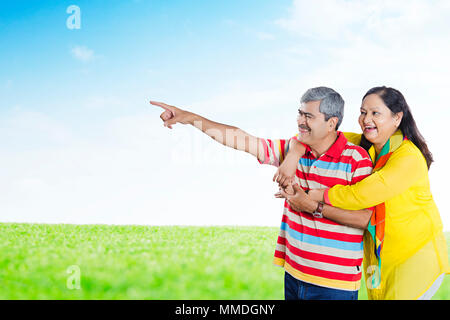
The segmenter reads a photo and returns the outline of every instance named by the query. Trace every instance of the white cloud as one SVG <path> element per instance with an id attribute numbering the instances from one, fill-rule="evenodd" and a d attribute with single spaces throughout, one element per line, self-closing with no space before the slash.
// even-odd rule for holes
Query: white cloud
<path id="1" fill-rule="evenodd" d="M 263 40 L 274 40 L 275 38 L 275 36 L 273 34 L 265 32 L 257 32 L 256 35 L 258 39 Z"/>
<path id="2" fill-rule="evenodd" d="M 344 37 L 348 26 L 355 25 L 359 23 L 363 20 L 366 13 L 371 11 L 370 6 L 365 6 L 359 1 L 352 2 L 343 0 L 319 0 L 313 1 L 295 0 L 291 9 L 291 16 L 286 18 L 282 18 L 276 21 L 277 24 L 286 29 L 304 36 L 309 37 L 334 38 L 338 36 Z"/>
<path id="3" fill-rule="evenodd" d="M 95 56 L 94 53 L 94 51 L 84 46 L 76 46 L 71 49 L 71 53 L 74 58 L 83 62 L 89 62 L 93 60 Z"/>
<path id="4" fill-rule="evenodd" d="M 108 109 L 127 106 L 126 105 L 126 104 L 116 97 L 110 96 L 96 95 L 98 96 L 93 96 L 89 97 L 82 102 L 81 105 L 82 106 L 87 109 L 96 110 Z"/>
<path id="5" fill-rule="evenodd" d="M 289 17 L 278 19 L 275 23 L 286 30 L 300 35 L 304 37 L 322 41 L 332 41 L 331 45 L 337 45 L 342 46 L 343 42 L 350 42 L 359 37 L 382 43 L 406 43 L 411 40 L 416 41 L 425 35 L 430 37 L 447 33 L 449 23 L 448 19 L 450 10 L 448 1 L 440 0 L 398 0 L 394 1 L 384 0 L 357 0 L 353 1 L 343 0 L 318 0 L 314 1 L 294 0 L 291 8 Z"/>
<path id="6" fill-rule="evenodd" d="M 58 145 L 62 145 L 66 140 L 72 136 L 71 131 L 63 124 L 56 121 L 44 113 L 40 112 L 25 110 L 23 108 L 17 107 L 9 115 L 0 119 L 0 135 L 3 140 L 0 147 L 0 150 L 6 150 L 11 149 L 16 150 L 21 147 L 33 148 L 37 146 L 48 145 L 46 146 Z"/>

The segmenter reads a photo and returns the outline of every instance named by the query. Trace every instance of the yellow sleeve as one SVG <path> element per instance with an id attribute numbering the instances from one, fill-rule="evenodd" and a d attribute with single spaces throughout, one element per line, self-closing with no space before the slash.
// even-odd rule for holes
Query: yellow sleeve
<path id="1" fill-rule="evenodd" d="M 391 156 L 384 167 L 374 173 L 356 184 L 344 186 L 342 185 L 337 185 L 328 190 L 325 196 L 326 200 L 334 206 L 348 210 L 359 210 L 371 207 L 384 202 L 403 192 L 413 185 L 418 180 L 424 177 L 428 172 L 425 159 L 419 149 L 413 145 L 411 141 L 405 141 Z"/>
<path id="2" fill-rule="evenodd" d="M 354 144 L 356 145 L 360 145 L 362 134 L 359 134 L 351 132 L 343 132 L 344 135 L 349 142 Z"/>

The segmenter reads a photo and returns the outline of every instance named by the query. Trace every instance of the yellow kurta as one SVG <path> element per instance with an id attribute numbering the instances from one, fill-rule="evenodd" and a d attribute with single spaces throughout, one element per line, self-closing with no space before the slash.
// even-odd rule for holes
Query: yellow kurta
<path id="1" fill-rule="evenodd" d="M 358 210 L 371 207 L 384 202 L 386 214 L 385 229 L 385 235 L 381 257 L 381 284 L 377 288 L 370 289 L 371 281 L 365 281 L 368 288 L 369 299 L 416 299 L 426 292 L 436 279 L 443 273 L 450 273 L 447 251 L 442 222 L 438 210 L 431 193 L 426 161 L 419 149 L 410 140 L 405 140 L 398 149 L 393 152 L 386 164 L 382 168 L 363 180 L 353 185 L 344 186 L 338 185 L 331 188 L 328 192 L 328 199 L 333 206 L 349 210 Z M 366 256 L 373 248 L 370 236 L 365 236 L 365 261 L 366 279 L 376 275 L 376 265 Z M 353 143 L 359 145 L 362 134 L 344 133 L 348 140 Z M 367 270 L 369 264 L 374 266 Z M 374 154 L 370 155 L 374 162 Z"/>

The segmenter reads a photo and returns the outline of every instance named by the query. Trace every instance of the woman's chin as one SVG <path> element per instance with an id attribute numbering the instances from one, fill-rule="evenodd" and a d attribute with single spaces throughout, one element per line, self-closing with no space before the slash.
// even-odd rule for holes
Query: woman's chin
<path id="1" fill-rule="evenodd" d="M 377 138 L 378 135 L 374 133 L 370 132 L 364 132 L 363 134 L 366 139 L 371 143 L 372 143 L 372 144 L 376 142 Z"/>

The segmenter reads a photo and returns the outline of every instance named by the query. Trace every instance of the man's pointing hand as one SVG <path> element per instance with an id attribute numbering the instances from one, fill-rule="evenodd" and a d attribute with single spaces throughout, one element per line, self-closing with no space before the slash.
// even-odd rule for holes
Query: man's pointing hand
<path id="1" fill-rule="evenodd" d="M 193 114 L 189 112 L 170 105 L 165 104 L 165 103 L 153 101 L 150 101 L 151 104 L 162 108 L 165 110 L 160 116 L 164 123 L 164 127 L 165 126 L 171 129 L 172 129 L 172 125 L 176 124 L 177 123 L 188 124 L 189 122 L 190 116 Z"/>

